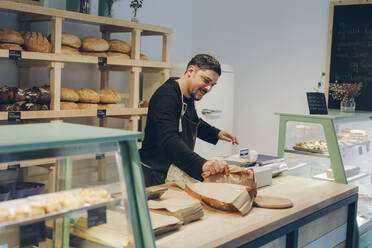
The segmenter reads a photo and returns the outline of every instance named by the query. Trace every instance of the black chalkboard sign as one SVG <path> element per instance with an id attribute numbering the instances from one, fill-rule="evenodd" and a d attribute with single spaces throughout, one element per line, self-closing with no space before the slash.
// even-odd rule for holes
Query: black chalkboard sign
<path id="1" fill-rule="evenodd" d="M 361 95 L 355 99 L 357 110 L 372 110 L 372 4 L 352 4 L 348 5 L 335 3 L 331 3 L 333 6 L 333 14 L 332 38 L 331 45 L 330 66 L 329 83 L 339 82 L 353 83 L 363 82 L 363 86 L 361 90 Z M 329 94 L 328 101 L 328 108 L 340 108 L 340 101 L 334 100 Z"/>
<path id="2" fill-rule="evenodd" d="M 320 92 L 307 92 L 307 97 L 309 109 L 310 114 L 323 114 L 327 115 L 328 113 L 328 112 L 326 104 L 325 94 Z"/>

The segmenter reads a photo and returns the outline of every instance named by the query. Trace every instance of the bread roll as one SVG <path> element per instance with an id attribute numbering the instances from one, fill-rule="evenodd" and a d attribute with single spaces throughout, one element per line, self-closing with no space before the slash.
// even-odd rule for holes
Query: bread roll
<path id="1" fill-rule="evenodd" d="M 76 48 L 80 48 L 81 44 L 81 42 L 80 38 L 72 34 L 67 33 L 63 32 L 62 33 L 62 45 L 70 46 Z"/>
<path id="2" fill-rule="evenodd" d="M 90 52 L 82 51 L 81 50 L 80 55 L 88 56 L 103 57 L 107 57 L 107 54 L 104 52 Z"/>
<path id="3" fill-rule="evenodd" d="M 56 197 L 58 199 L 60 204 L 62 208 L 68 209 L 72 209 L 82 207 L 84 203 L 84 200 L 80 197 L 76 196 L 74 193 L 70 192 L 66 192 Z"/>
<path id="4" fill-rule="evenodd" d="M 19 51 L 23 51 L 23 49 L 20 45 L 16 44 L 4 43 L 0 43 L 0 49 L 15 50 Z"/>
<path id="5" fill-rule="evenodd" d="M 61 101 L 70 101 L 75 102 L 79 101 L 79 94 L 74 90 L 70 88 L 61 88 Z"/>
<path id="6" fill-rule="evenodd" d="M 80 55 L 80 53 L 78 49 L 72 47 L 66 46 L 62 46 L 61 49 L 61 53 L 65 54 L 74 55 Z"/>
<path id="7" fill-rule="evenodd" d="M 80 102 L 91 103 L 98 103 L 100 100 L 99 94 L 95 91 L 91 89 L 83 88 L 77 91 L 77 92 L 79 96 L 79 100 Z"/>
<path id="8" fill-rule="evenodd" d="M 130 56 L 126 54 L 117 52 L 113 52 L 109 51 L 108 53 L 107 51 L 107 56 L 110 57 L 115 57 L 127 59 L 130 59 Z"/>
<path id="9" fill-rule="evenodd" d="M 50 88 L 49 85 L 45 85 L 43 86 L 38 88 L 38 89 L 40 93 L 38 103 L 42 104 L 46 104 L 50 103 L 51 96 L 50 92 Z"/>
<path id="10" fill-rule="evenodd" d="M 25 41 L 25 46 L 27 50 L 36 52 L 47 53 L 51 52 L 51 46 L 48 40 L 45 36 L 38 32 L 25 32 L 23 35 L 23 37 Z"/>
<path id="11" fill-rule="evenodd" d="M 30 203 L 29 208 L 30 206 L 31 213 L 32 218 L 33 216 L 37 216 L 44 215 L 45 213 L 45 203 L 41 202 L 33 202 L 35 203 Z"/>
<path id="12" fill-rule="evenodd" d="M 98 109 L 98 105 L 94 103 L 79 103 L 77 104 L 79 109 Z"/>
<path id="13" fill-rule="evenodd" d="M 109 41 L 109 50 L 112 51 L 124 53 L 129 53 L 131 49 L 130 45 L 127 42 L 115 39 Z"/>
<path id="14" fill-rule="evenodd" d="M 60 110 L 77 110 L 79 109 L 78 104 L 77 104 L 74 102 L 60 102 Z"/>
<path id="15" fill-rule="evenodd" d="M 82 50 L 87 51 L 100 52 L 107 51 L 109 48 L 109 44 L 106 40 L 98 38 L 92 37 L 86 37 L 82 39 L 82 47 L 81 45 Z"/>
<path id="16" fill-rule="evenodd" d="M 79 196 L 81 196 L 84 200 L 87 204 L 88 203 L 92 204 L 105 202 L 110 200 L 111 198 L 110 194 L 107 190 L 100 188 L 86 188 L 88 189 L 84 189 L 79 192 Z"/>
<path id="17" fill-rule="evenodd" d="M 13 219 L 17 221 L 18 220 L 22 220 L 28 218 L 32 217 L 31 216 L 31 211 L 29 207 L 27 206 L 17 206 L 15 210 Z"/>
<path id="18" fill-rule="evenodd" d="M 24 43 L 24 39 L 20 33 L 19 32 L 7 29 L 0 29 L 0 42 L 11 43 L 17 44 L 19 45 L 23 45 Z"/>
<path id="19" fill-rule="evenodd" d="M 119 103 L 121 100 L 121 98 L 118 92 L 108 89 L 103 89 L 99 91 L 100 101 L 102 103 L 108 103 L 106 104 L 115 103 Z"/>
<path id="20" fill-rule="evenodd" d="M 50 199 L 49 199 L 45 201 L 45 209 L 46 213 L 50 213 L 57 212 L 61 210 L 61 206 L 58 199 L 54 198 Z"/>
<path id="21" fill-rule="evenodd" d="M 148 57 L 144 54 L 140 54 L 140 60 L 142 60 L 149 61 Z"/>
<path id="22" fill-rule="evenodd" d="M 8 221 L 12 220 L 11 219 L 11 214 L 9 210 L 5 208 L 0 208 L 0 223 Z"/>

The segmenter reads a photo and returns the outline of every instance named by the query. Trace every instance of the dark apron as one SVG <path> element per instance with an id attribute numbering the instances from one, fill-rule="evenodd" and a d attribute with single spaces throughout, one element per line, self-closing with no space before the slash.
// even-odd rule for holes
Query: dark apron
<path id="1" fill-rule="evenodd" d="M 143 161 L 142 166 L 145 182 L 146 187 L 162 184 L 164 184 L 167 176 L 167 172 L 153 169 L 151 168 L 157 163 L 161 163 L 161 161 L 169 161 L 163 154 L 161 154 L 152 159 L 146 159 L 146 161 Z M 179 133 L 182 139 L 188 147 L 192 150 L 194 150 L 197 134 L 198 127 L 201 121 L 195 122 L 184 116 L 186 109 L 182 108 L 180 121 L 179 126 Z M 182 100 L 182 106 L 188 106 L 183 103 L 183 98 Z M 185 172 L 190 175 L 186 170 Z"/>

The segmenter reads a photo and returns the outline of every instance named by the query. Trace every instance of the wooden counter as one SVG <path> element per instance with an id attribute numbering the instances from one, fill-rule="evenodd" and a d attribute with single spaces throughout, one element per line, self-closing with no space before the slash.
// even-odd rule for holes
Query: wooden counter
<path id="1" fill-rule="evenodd" d="M 259 189 L 257 194 L 286 197 L 293 201 L 294 207 L 288 209 L 276 210 L 259 208 L 255 207 L 245 216 L 219 213 L 206 210 L 203 219 L 183 226 L 178 230 L 156 238 L 156 246 L 160 248 L 193 247 L 237 247 L 245 244 L 249 247 L 258 247 L 279 238 L 289 247 L 297 247 L 309 243 L 309 237 L 306 242 L 306 235 L 310 232 L 319 237 L 325 233 L 329 233 L 332 230 L 319 230 L 325 228 L 324 223 L 318 224 L 319 228 L 315 228 L 316 220 L 330 215 L 325 224 L 330 226 L 337 227 L 343 225 L 347 227 L 346 247 L 353 247 L 354 239 L 353 231 L 355 223 L 356 205 L 358 188 L 354 186 L 298 177 L 281 176 L 273 179 L 273 185 Z"/>

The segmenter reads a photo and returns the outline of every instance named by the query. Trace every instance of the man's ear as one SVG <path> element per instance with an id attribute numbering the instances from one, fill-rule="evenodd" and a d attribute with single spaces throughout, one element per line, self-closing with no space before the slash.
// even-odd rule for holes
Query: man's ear
<path id="1" fill-rule="evenodd" d="M 189 65 L 186 72 L 189 77 L 191 76 L 191 75 L 195 70 L 195 66 L 191 65 Z"/>

